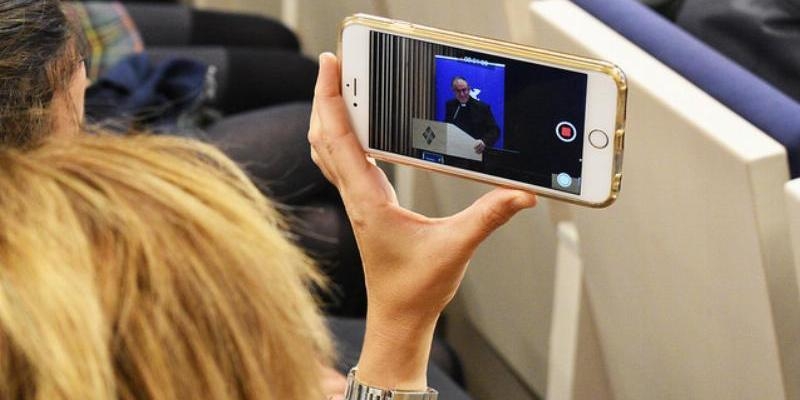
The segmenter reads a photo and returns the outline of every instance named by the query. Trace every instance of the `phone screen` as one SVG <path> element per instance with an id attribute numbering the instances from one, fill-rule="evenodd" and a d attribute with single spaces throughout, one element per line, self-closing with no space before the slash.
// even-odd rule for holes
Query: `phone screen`
<path id="1" fill-rule="evenodd" d="M 369 146 L 375 149 L 518 181 L 580 195 L 588 75 L 580 73 L 454 47 L 372 31 L 370 35 L 370 95 Z"/>

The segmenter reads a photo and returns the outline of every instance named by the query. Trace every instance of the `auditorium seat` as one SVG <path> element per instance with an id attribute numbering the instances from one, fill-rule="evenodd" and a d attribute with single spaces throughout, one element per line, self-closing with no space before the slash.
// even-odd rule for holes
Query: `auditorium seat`
<path id="1" fill-rule="evenodd" d="M 797 162 L 788 155 L 797 154 L 799 105 L 634 1 L 578 2 L 560 1 L 533 2 L 534 36 L 538 44 L 612 60 L 627 71 L 631 88 L 626 161 L 626 183 L 620 203 L 607 213 L 576 212 L 586 289 L 607 379 L 614 399 L 719 398 L 789 399 L 798 397 L 798 326 L 797 272 L 793 264 L 781 187 L 788 181 Z"/>
<path id="2" fill-rule="evenodd" d="M 754 398 L 763 399 L 800 399 L 800 377 L 793 373 L 800 365 L 800 305 L 783 186 L 797 171 L 797 150 L 800 110 L 797 105 L 634 1 L 597 1 L 533 0 L 526 29 L 514 28 L 514 41 L 614 61 L 627 73 L 630 89 L 623 190 L 617 203 L 604 210 L 587 209 L 544 199 L 536 209 L 525 213 L 492 237 L 476 254 L 457 301 L 471 323 L 515 370 L 518 377 L 534 391 L 551 399 L 578 399 L 595 389 L 594 399 Z M 483 185 L 401 168 L 397 172 L 398 190 L 405 204 L 442 214 L 455 211 L 487 189 Z M 638 27 L 641 31 L 626 31 L 614 24 L 613 17 Z M 608 20 L 591 12 L 607 8 L 614 15 Z M 550 335 L 544 346 L 537 340 L 545 329 Z M 595 360 L 589 368 L 574 360 Z M 519 16 L 509 11 L 509 21 Z"/>

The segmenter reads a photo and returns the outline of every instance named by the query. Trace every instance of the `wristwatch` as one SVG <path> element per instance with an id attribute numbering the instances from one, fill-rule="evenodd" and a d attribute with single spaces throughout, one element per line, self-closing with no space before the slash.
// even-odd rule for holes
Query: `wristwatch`
<path id="1" fill-rule="evenodd" d="M 398 390 L 373 387 L 363 384 L 356 379 L 355 375 L 357 371 L 357 367 L 353 367 L 349 372 L 347 378 L 347 389 L 345 393 L 345 400 L 438 400 L 438 392 L 430 388 L 424 391 L 414 391 Z"/>

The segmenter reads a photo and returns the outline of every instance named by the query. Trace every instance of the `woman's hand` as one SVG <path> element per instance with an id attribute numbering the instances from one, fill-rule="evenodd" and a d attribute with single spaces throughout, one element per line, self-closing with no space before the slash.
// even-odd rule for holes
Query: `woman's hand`
<path id="1" fill-rule="evenodd" d="M 395 388 L 425 388 L 424 375 L 433 328 L 440 313 L 453 297 L 462 279 L 469 260 L 477 247 L 489 234 L 509 220 L 516 212 L 536 205 L 536 195 L 522 191 L 498 188 L 483 196 L 468 208 L 448 218 L 429 218 L 400 207 L 392 187 L 384 174 L 366 155 L 352 129 L 340 90 L 339 63 L 333 54 L 322 54 L 320 58 L 320 67 L 308 137 L 312 147 L 312 157 L 325 175 L 339 190 L 351 221 L 364 265 L 368 298 L 367 334 L 359 366 L 359 379 L 367 383 Z"/>

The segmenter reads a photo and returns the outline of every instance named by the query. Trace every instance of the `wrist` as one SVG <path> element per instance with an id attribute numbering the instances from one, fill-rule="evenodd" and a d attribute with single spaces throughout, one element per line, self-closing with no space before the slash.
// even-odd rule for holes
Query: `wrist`
<path id="1" fill-rule="evenodd" d="M 359 380 L 370 385 L 407 390 L 421 390 L 427 387 L 426 375 L 431 345 L 436 323 L 436 318 L 403 318 L 380 316 L 368 311 L 365 338 L 359 362 Z"/>

